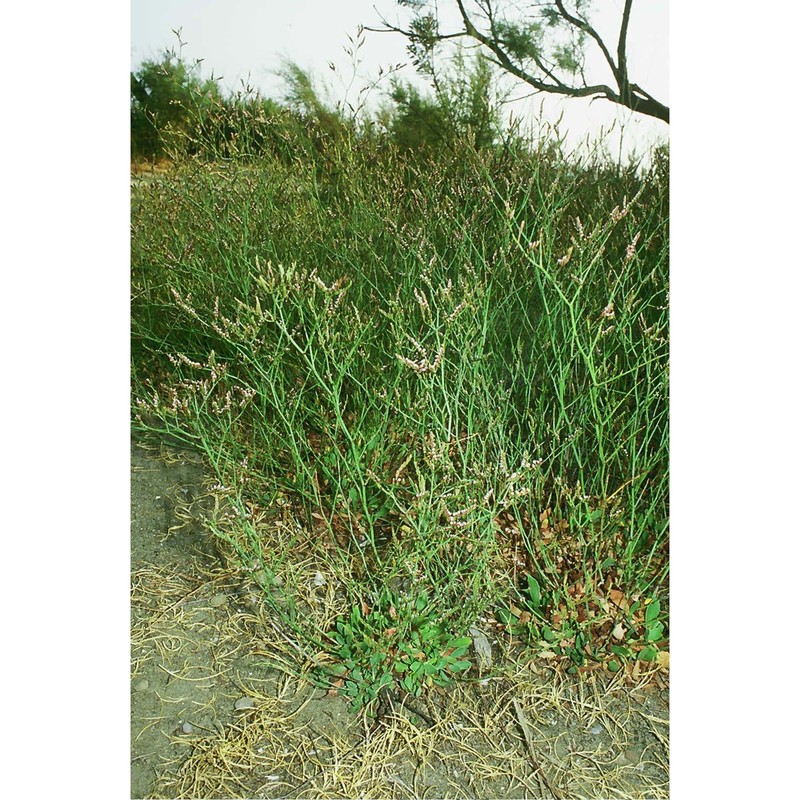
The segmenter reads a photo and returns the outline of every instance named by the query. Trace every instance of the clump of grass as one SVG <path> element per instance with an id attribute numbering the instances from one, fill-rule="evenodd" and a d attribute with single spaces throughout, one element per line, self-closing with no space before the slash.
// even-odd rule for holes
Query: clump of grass
<path id="1" fill-rule="evenodd" d="M 668 339 L 667 189 L 662 162 L 644 172 L 574 159 L 518 141 L 480 153 L 466 144 L 427 162 L 402 153 L 369 130 L 334 140 L 319 160 L 233 159 L 225 163 L 188 161 L 134 193 L 132 208 L 132 340 L 135 427 L 179 439 L 203 451 L 218 477 L 223 508 L 213 525 L 240 564 L 255 575 L 302 649 L 337 656 L 329 633 L 356 608 L 377 603 L 387 588 L 427 597 L 426 613 L 446 636 L 461 637 L 480 617 L 539 653 L 563 657 L 576 669 L 593 659 L 618 669 L 627 658 L 654 658 L 666 640 L 668 495 Z M 291 565 L 313 562 L 311 577 Z"/>

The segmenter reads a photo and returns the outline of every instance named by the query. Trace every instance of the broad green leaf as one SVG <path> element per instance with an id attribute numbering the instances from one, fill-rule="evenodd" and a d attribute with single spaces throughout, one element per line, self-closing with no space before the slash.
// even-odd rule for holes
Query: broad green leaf
<path id="1" fill-rule="evenodd" d="M 661 608 L 660 603 L 657 599 L 651 602 L 646 608 L 645 613 L 645 622 L 650 623 L 656 620 L 660 613 Z"/>
<path id="2" fill-rule="evenodd" d="M 505 608 L 498 608 L 495 613 L 497 618 L 500 623 L 506 625 L 513 624 L 514 618 L 510 611 Z"/>
<path id="3" fill-rule="evenodd" d="M 431 625 L 425 625 L 420 631 L 420 635 L 423 641 L 431 641 L 431 640 L 439 637 L 440 632 L 435 626 Z"/>
<path id="4" fill-rule="evenodd" d="M 530 599 L 531 605 L 534 609 L 538 609 L 541 603 L 541 590 L 538 581 L 533 576 L 529 575 L 527 576 L 528 590 L 528 594 Z"/>
<path id="5" fill-rule="evenodd" d="M 662 622 L 657 622 L 646 628 L 646 641 L 655 642 L 662 638 L 664 627 Z"/>
<path id="6" fill-rule="evenodd" d="M 378 691 L 385 686 L 389 686 L 393 681 L 392 675 L 385 671 L 381 676 L 377 683 L 375 687 L 375 693 L 377 694 Z"/>

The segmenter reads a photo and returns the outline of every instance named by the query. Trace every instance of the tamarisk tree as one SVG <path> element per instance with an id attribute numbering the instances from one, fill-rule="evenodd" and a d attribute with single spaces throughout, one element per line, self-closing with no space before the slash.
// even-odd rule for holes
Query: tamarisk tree
<path id="1" fill-rule="evenodd" d="M 478 44 L 490 60 L 504 71 L 533 87 L 536 91 L 576 98 L 603 98 L 639 113 L 669 122 L 669 109 L 638 84 L 631 81 L 628 68 L 628 31 L 634 0 L 624 0 L 620 14 L 618 33 L 614 42 L 604 40 L 590 21 L 591 0 L 534 0 L 530 2 L 514 2 L 504 0 L 398 0 L 399 5 L 412 9 L 414 14 L 407 28 L 394 26 L 383 20 L 384 28 L 378 30 L 401 32 L 409 41 L 409 51 L 416 68 L 431 73 L 434 50 L 445 40 L 472 40 Z M 585 58 L 588 47 L 598 48 L 613 78 L 607 83 L 588 82 L 585 72 Z M 459 30 L 443 30 L 440 26 L 440 8 L 445 2 L 454 3 L 463 27 Z"/>

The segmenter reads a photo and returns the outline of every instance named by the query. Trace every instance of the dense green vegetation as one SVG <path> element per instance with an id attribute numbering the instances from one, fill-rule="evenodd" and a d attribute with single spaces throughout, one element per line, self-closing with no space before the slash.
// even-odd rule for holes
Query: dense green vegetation
<path id="1" fill-rule="evenodd" d="M 374 118 L 351 119 L 321 102 L 303 72 L 288 73 L 296 102 L 282 105 L 252 95 L 223 99 L 206 89 L 207 105 L 171 124 L 172 139 L 158 139 L 174 165 L 166 175 L 134 188 L 132 196 L 132 349 L 134 428 L 186 442 L 204 452 L 218 479 L 213 529 L 242 568 L 259 584 L 297 647 L 298 664 L 339 685 L 358 708 L 393 680 L 414 691 L 459 674 L 476 675 L 464 659 L 465 639 L 477 625 L 535 655 L 559 659 L 574 669 L 596 661 L 615 671 L 633 658 L 654 659 L 667 641 L 668 512 L 668 154 L 657 150 L 648 169 L 565 156 L 555 140 L 530 140 L 500 127 L 487 82 L 475 71 L 457 85 L 472 87 L 471 99 L 451 93 L 427 99 L 396 83 L 393 105 Z"/>

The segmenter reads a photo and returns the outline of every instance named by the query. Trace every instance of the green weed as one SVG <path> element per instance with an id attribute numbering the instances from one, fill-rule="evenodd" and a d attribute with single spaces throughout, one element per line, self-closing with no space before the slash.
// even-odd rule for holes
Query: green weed
<path id="1" fill-rule="evenodd" d="M 132 199 L 132 348 L 134 428 L 177 439 L 200 449 L 219 478 L 220 515 L 215 525 L 243 565 L 292 565 L 304 558 L 335 578 L 338 592 L 323 609 L 288 594 L 274 611 L 310 649 L 322 648 L 341 665 L 342 690 L 358 708 L 369 704 L 383 686 L 398 684 L 410 692 L 465 671 L 464 638 L 446 632 L 468 630 L 479 616 L 496 618 L 503 632 L 578 669 L 589 660 L 646 658 L 666 643 L 668 620 L 657 598 L 665 594 L 668 571 L 668 192 L 664 154 L 646 171 L 566 157 L 555 148 L 515 139 L 480 151 L 456 144 L 429 161 L 400 151 L 374 128 L 327 134 L 288 124 L 270 129 L 296 156 L 181 162 L 166 176 L 136 190 Z M 432 609 L 409 607 L 381 592 L 403 579 L 437 601 Z M 364 612 L 361 597 L 382 597 Z"/>
<path id="2" fill-rule="evenodd" d="M 371 705 L 383 688 L 400 689 L 417 696 L 426 687 L 449 684 L 454 676 L 469 669 L 472 663 L 465 657 L 472 642 L 471 637 L 455 637 L 447 633 L 446 627 L 432 616 L 427 594 L 423 593 L 415 599 L 406 599 L 389 592 L 384 592 L 374 607 L 353 606 L 349 616 L 337 621 L 335 628 L 328 634 L 335 663 L 320 669 L 321 677 L 350 699 L 352 711 Z"/>

